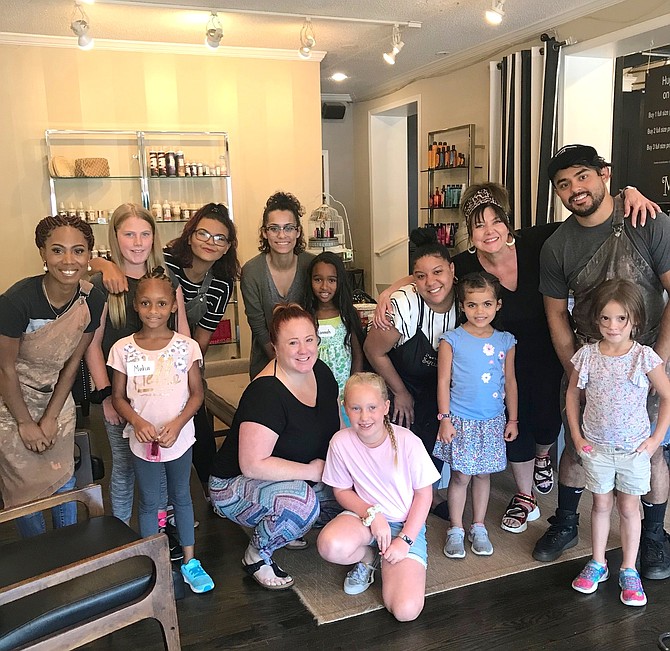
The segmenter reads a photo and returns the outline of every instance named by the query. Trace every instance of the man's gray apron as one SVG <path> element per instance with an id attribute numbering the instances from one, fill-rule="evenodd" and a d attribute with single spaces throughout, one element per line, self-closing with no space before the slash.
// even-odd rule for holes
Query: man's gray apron
<path id="1" fill-rule="evenodd" d="M 600 247 L 575 279 L 573 289 L 575 303 L 572 312 L 572 320 L 579 346 L 602 339 L 597 324 L 591 321 L 591 313 L 594 291 L 605 281 L 614 278 L 625 279 L 635 283 L 642 293 L 646 311 L 646 322 L 635 337 L 636 341 L 647 346 L 654 346 L 659 332 L 661 319 L 665 306 L 663 294 L 664 289 L 656 274 L 625 233 L 623 203 L 617 196 L 612 221 L 612 233 Z M 566 447 L 573 448 L 565 413 L 565 393 L 568 378 L 564 378 L 561 394 L 561 407 L 566 436 Z M 648 401 L 648 412 L 652 423 L 656 422 L 658 411 L 658 397 L 653 395 Z"/>

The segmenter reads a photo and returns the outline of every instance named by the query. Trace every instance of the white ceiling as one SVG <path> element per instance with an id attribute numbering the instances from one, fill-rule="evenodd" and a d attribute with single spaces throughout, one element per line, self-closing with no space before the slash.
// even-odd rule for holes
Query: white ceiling
<path id="1" fill-rule="evenodd" d="M 491 56 L 513 44 L 535 38 L 561 24 L 623 1 L 620 0 L 506 0 L 504 22 L 495 28 L 484 21 L 484 11 L 491 7 L 491 0 L 242 0 L 210 2 L 206 0 L 98 0 L 93 4 L 81 4 L 88 15 L 92 35 L 102 45 L 103 41 L 133 41 L 194 46 L 203 45 L 205 26 L 211 10 L 217 10 L 224 30 L 222 45 L 212 56 L 231 54 L 226 48 L 270 48 L 283 58 L 297 55 L 300 29 L 305 16 L 311 16 L 317 43 L 314 59 L 321 58 L 321 91 L 326 94 L 348 94 L 356 102 L 396 90 L 416 79 L 443 74 L 459 65 Z M 0 5 L 0 31 L 5 34 L 36 34 L 48 36 L 74 39 L 69 29 L 74 4 L 72 0 L 1 0 Z M 325 20 L 319 15 L 393 22 L 419 22 L 422 28 L 401 28 L 404 45 L 394 67 L 382 61 L 382 53 L 390 49 L 391 25 Z M 344 72 L 350 78 L 338 84 L 328 78 L 336 71 Z M 236 13 L 231 10 L 287 13 L 293 16 L 277 16 L 264 13 Z"/>

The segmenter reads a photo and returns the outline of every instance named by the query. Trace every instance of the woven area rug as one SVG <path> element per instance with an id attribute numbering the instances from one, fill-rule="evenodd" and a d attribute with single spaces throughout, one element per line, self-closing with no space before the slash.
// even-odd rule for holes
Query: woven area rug
<path id="1" fill-rule="evenodd" d="M 542 515 L 539 520 L 531 523 L 523 534 L 512 534 L 500 529 L 499 522 L 515 489 L 510 470 L 493 476 L 491 496 L 486 523 L 495 553 L 488 558 L 472 554 L 466 541 L 467 558 L 461 560 L 447 559 L 442 552 L 448 523 L 431 515 L 428 520 L 428 535 L 429 564 L 427 573 L 426 596 L 524 571 L 529 571 L 548 565 L 534 560 L 531 554 L 536 541 L 547 528 L 546 518 L 554 513 L 557 496 L 556 488 L 549 496 L 538 496 Z M 313 531 L 308 534 L 309 548 L 300 551 L 282 550 L 275 553 L 276 561 L 296 579 L 294 589 L 320 625 L 382 608 L 380 578 L 378 573 L 375 582 L 365 593 L 355 596 L 346 595 L 342 588 L 344 577 L 349 568 L 327 563 L 319 557 L 315 543 L 318 532 Z M 586 490 L 580 504 L 580 541 L 578 545 L 564 553 L 556 563 L 591 555 L 590 519 L 591 495 Z M 608 549 L 620 547 L 618 515 L 613 514 Z M 465 523 L 469 522 L 471 517 L 466 508 Z"/>

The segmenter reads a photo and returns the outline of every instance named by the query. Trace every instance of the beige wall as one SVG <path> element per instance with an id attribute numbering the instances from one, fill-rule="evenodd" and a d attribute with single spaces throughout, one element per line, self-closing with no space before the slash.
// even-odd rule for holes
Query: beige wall
<path id="1" fill-rule="evenodd" d="M 24 276 L 41 272 L 40 260 L 33 242 L 35 223 L 49 212 L 49 194 L 44 143 L 44 129 L 107 129 L 218 130 L 229 132 L 234 214 L 239 231 L 241 261 L 246 261 L 257 253 L 258 226 L 266 198 L 278 188 L 293 191 L 312 210 L 319 202 L 321 143 L 319 63 L 183 55 L 119 52 L 2 45 L 0 49 L 0 128 L 0 239 L 4 244 L 0 265 L 0 292 Z"/>

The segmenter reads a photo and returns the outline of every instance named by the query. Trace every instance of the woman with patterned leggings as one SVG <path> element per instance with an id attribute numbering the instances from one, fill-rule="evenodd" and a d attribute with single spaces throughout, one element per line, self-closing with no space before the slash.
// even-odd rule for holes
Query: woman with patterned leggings
<path id="1" fill-rule="evenodd" d="M 246 527 L 253 527 L 253 533 L 242 562 L 245 572 L 264 588 L 274 590 L 288 589 L 295 581 L 272 560 L 273 552 L 299 539 L 313 526 L 320 514 L 331 517 L 335 499 L 321 482 L 325 459 L 331 437 L 340 429 L 338 385 L 328 366 L 318 358 L 317 328 L 313 317 L 296 303 L 276 305 L 269 331 L 275 356 L 254 379 L 243 394 L 229 433 L 215 458 L 209 485 L 211 502 L 216 513 Z"/>

